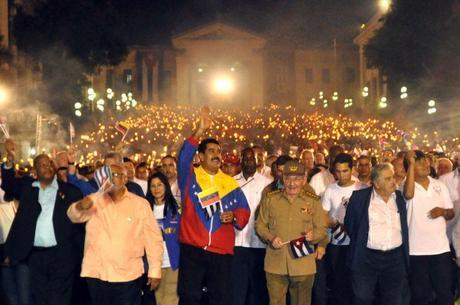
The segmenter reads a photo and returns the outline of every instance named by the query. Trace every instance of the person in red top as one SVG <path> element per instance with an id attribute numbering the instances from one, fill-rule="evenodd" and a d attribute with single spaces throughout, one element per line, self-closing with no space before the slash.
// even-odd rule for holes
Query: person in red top
<path id="1" fill-rule="evenodd" d="M 219 169 L 222 158 L 219 142 L 211 138 L 205 139 L 198 144 L 198 140 L 211 125 L 211 121 L 208 109 L 203 108 L 199 127 L 192 136 L 185 141 L 179 155 L 178 164 L 178 181 L 181 192 L 183 209 L 180 226 L 179 240 L 181 244 L 180 252 L 178 293 L 181 305 L 199 305 L 201 300 L 203 282 L 205 282 L 208 290 L 209 303 L 215 305 L 231 305 L 231 266 L 235 237 L 234 228 L 241 230 L 246 226 L 250 216 L 250 210 L 246 199 L 236 180 L 225 174 Z M 201 166 L 194 168 L 192 163 L 197 149 Z"/>

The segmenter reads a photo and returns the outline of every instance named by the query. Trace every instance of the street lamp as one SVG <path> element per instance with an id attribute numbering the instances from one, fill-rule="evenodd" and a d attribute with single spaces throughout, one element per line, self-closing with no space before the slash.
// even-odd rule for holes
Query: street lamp
<path id="1" fill-rule="evenodd" d="M 428 103 L 428 107 L 429 107 L 427 111 L 428 114 L 430 115 L 436 113 L 437 110 L 436 105 L 436 101 L 434 100 L 429 100 Z"/>
<path id="2" fill-rule="evenodd" d="M 2 88 L 0 88 L 0 103 L 4 103 L 8 98 L 8 93 L 6 89 Z"/>
<path id="3" fill-rule="evenodd" d="M 391 4 L 391 0 L 379 0 L 378 4 L 380 9 L 383 13 L 387 13 L 390 8 Z"/>
<path id="4" fill-rule="evenodd" d="M 232 93 L 234 89 L 234 85 L 233 80 L 225 76 L 220 76 L 215 79 L 213 84 L 214 90 L 214 92 L 220 95 L 226 95 Z"/>
<path id="5" fill-rule="evenodd" d="M 404 100 L 405 99 L 408 97 L 407 88 L 406 86 L 402 86 L 400 91 L 401 93 L 400 98 Z"/>

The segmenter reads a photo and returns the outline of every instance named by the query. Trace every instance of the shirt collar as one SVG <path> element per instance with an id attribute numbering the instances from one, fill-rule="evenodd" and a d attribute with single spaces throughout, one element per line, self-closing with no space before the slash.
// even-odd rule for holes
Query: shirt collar
<path id="1" fill-rule="evenodd" d="M 51 188 L 57 190 L 59 187 L 57 180 L 57 178 L 55 175 L 54 178 L 52 182 L 48 185 L 46 189 L 49 188 Z M 36 182 L 35 180 L 32 184 L 33 187 L 36 187 L 41 189 L 41 186 L 39 181 L 37 180 Z"/>
<path id="2" fill-rule="evenodd" d="M 373 188 L 372 197 L 372 199 L 370 200 L 376 199 L 380 200 L 384 202 L 386 201 L 376 192 L 375 188 Z M 396 200 L 396 192 L 393 192 L 390 197 L 389 200 L 389 201 L 392 200 Z"/>

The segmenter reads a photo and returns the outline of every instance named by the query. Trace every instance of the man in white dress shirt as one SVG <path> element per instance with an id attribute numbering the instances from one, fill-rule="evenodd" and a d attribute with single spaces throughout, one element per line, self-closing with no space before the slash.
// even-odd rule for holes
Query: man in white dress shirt
<path id="1" fill-rule="evenodd" d="M 245 148 L 241 154 L 241 162 L 242 172 L 234 177 L 237 181 L 247 200 L 251 211 L 249 222 L 243 230 L 235 230 L 235 243 L 232 273 L 233 278 L 232 282 L 233 286 L 233 305 L 245 305 L 247 304 L 256 305 L 268 304 L 268 295 L 266 285 L 264 267 L 264 261 L 266 244 L 256 235 L 255 228 L 255 220 L 263 190 L 272 181 L 256 171 L 256 158 L 253 148 Z"/>
<path id="2" fill-rule="evenodd" d="M 235 253 L 233 257 L 233 266 L 232 271 L 233 281 L 233 305 L 243 305 L 247 304 L 256 305 L 268 304 L 268 294 L 266 286 L 264 267 L 265 249 L 266 245 L 257 235 L 255 229 L 255 221 L 263 189 L 272 181 L 257 171 L 255 154 L 253 149 L 248 147 L 241 152 L 241 172 L 234 177 L 245 195 L 251 210 L 251 215 L 248 223 L 243 230 L 235 230 Z"/>
<path id="3" fill-rule="evenodd" d="M 379 298 L 376 304 L 395 305 L 407 304 L 404 289 L 407 285 L 407 274 L 409 262 L 409 252 L 408 229 L 406 211 L 406 203 L 400 191 L 396 190 L 394 174 L 391 164 L 384 163 L 375 166 L 371 171 L 371 178 L 373 186 L 362 190 L 354 191 L 349 200 L 345 218 L 345 229 L 351 240 L 348 253 L 347 263 L 352 273 L 352 284 L 354 296 L 354 305 L 370 305 L 375 304 L 377 294 Z M 379 293 L 375 293 L 378 287 Z"/>
<path id="4" fill-rule="evenodd" d="M 429 162 L 422 151 L 409 151 L 404 162 L 407 175 L 404 187 L 404 195 L 407 201 L 408 224 L 409 228 L 410 262 L 411 305 L 427 305 L 432 303 L 432 292 L 434 292 L 437 305 L 453 305 L 451 258 L 449 243 L 446 231 L 446 222 L 454 217 L 453 204 L 448 189 L 445 184 L 430 177 L 430 169 Z"/>
<path id="5" fill-rule="evenodd" d="M 260 146 L 256 145 L 252 147 L 256 157 L 257 168 L 257 172 L 269 179 L 272 179 L 271 172 L 271 168 L 265 164 L 266 157 L 266 153 L 264 149 Z"/>
<path id="6" fill-rule="evenodd" d="M 439 177 L 439 181 L 443 182 L 447 187 L 449 194 L 454 206 L 455 217 L 447 223 L 447 229 L 449 240 L 452 240 L 452 233 L 453 229 L 457 222 L 460 214 L 460 166 L 457 169 Z"/>

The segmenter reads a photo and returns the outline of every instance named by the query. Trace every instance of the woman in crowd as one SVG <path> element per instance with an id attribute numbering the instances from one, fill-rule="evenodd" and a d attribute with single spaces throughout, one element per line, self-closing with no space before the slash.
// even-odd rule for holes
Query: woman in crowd
<path id="1" fill-rule="evenodd" d="M 156 172 L 149 178 L 146 198 L 150 202 L 155 216 L 162 230 L 164 242 L 164 257 L 162 267 L 162 274 L 160 286 L 155 292 L 155 296 L 157 305 L 178 305 L 178 299 L 177 290 L 179 257 L 179 249 L 178 234 L 180 219 L 180 208 L 172 193 L 170 185 L 166 176 L 160 172 Z"/>

